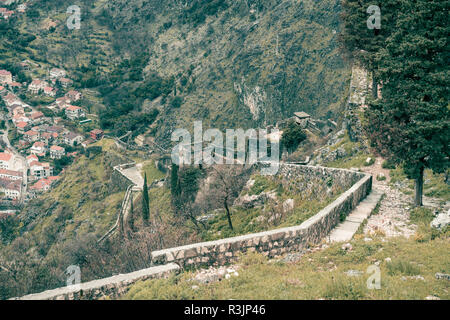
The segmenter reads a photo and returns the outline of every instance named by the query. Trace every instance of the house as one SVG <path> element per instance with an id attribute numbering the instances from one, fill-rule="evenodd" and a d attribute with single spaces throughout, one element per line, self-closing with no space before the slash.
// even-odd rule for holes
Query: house
<path id="1" fill-rule="evenodd" d="M 71 105 L 65 109 L 65 113 L 68 118 L 72 120 L 80 118 L 85 117 L 85 114 L 82 108 L 79 108 L 81 107 Z"/>
<path id="2" fill-rule="evenodd" d="M 46 132 L 42 132 L 40 135 L 40 140 L 47 144 L 47 145 L 55 139 L 55 138 L 52 133 Z"/>
<path id="3" fill-rule="evenodd" d="M 12 82 L 12 76 L 11 72 L 10 72 L 6 70 L 0 70 L 0 83 L 4 83 L 8 84 Z"/>
<path id="4" fill-rule="evenodd" d="M 13 104 L 19 103 L 20 101 L 17 97 L 17 96 L 12 93 L 8 93 L 3 99 L 5 103 L 8 107 L 12 105 Z"/>
<path id="5" fill-rule="evenodd" d="M 53 159 L 61 159 L 65 154 L 65 149 L 62 147 L 55 145 L 53 145 L 50 149 L 50 157 Z"/>
<path id="6" fill-rule="evenodd" d="M 13 114 L 13 118 L 15 116 L 21 116 L 25 117 L 24 114 L 25 113 L 24 109 L 21 105 L 17 104 L 14 104 L 10 106 L 11 113 Z"/>
<path id="7" fill-rule="evenodd" d="M 28 156 L 27 155 L 26 160 L 28 165 L 30 165 L 32 162 L 39 161 L 38 157 L 35 155 L 33 154 Z"/>
<path id="8" fill-rule="evenodd" d="M 95 130 L 90 131 L 90 137 L 94 140 L 99 140 L 103 137 L 104 133 L 102 130 L 98 129 L 93 129 Z"/>
<path id="9" fill-rule="evenodd" d="M 34 111 L 36 112 L 31 113 L 31 119 L 34 124 L 38 124 L 41 123 L 44 118 L 44 114 L 43 113 L 39 111 Z"/>
<path id="10" fill-rule="evenodd" d="M 64 136 L 64 143 L 68 145 L 73 146 L 80 144 L 83 142 L 84 138 L 82 135 L 76 133 L 70 132 Z"/>
<path id="11" fill-rule="evenodd" d="M 69 98 L 65 97 L 59 97 L 61 98 L 57 98 L 55 102 L 58 108 L 62 110 L 66 108 L 70 105 L 71 100 Z"/>
<path id="12" fill-rule="evenodd" d="M 27 8 L 27 4 L 25 3 L 21 4 L 19 4 L 17 8 L 18 12 L 22 13 L 26 13 L 25 12 Z"/>
<path id="13" fill-rule="evenodd" d="M 50 190 L 53 183 L 59 179 L 59 177 L 57 176 L 51 176 L 47 178 L 43 178 L 38 181 L 29 188 L 30 192 L 35 193 L 33 194 L 44 192 Z"/>
<path id="14" fill-rule="evenodd" d="M 0 178 L 5 178 L 11 180 L 22 180 L 23 178 L 23 173 L 20 171 L 11 170 L 5 169 L 0 169 Z"/>
<path id="15" fill-rule="evenodd" d="M 32 92 L 33 94 L 37 94 L 46 87 L 49 87 L 48 83 L 45 81 L 40 80 L 38 79 L 34 79 L 28 87 L 28 91 Z"/>
<path id="16" fill-rule="evenodd" d="M 16 90 L 21 88 L 22 86 L 23 85 L 18 82 L 14 82 L 14 81 L 8 84 L 9 89 L 15 92 Z"/>
<path id="17" fill-rule="evenodd" d="M 45 143 L 41 141 L 36 141 L 30 149 L 30 153 L 41 157 L 44 157 L 47 150 Z"/>
<path id="18" fill-rule="evenodd" d="M 44 91 L 43 93 L 48 96 L 53 97 L 56 95 L 56 90 L 54 88 L 50 87 L 44 87 L 43 91 Z"/>
<path id="19" fill-rule="evenodd" d="M 80 144 L 85 148 L 86 148 L 91 144 L 95 143 L 95 141 L 91 138 L 89 138 L 85 140 Z"/>
<path id="20" fill-rule="evenodd" d="M 37 141 L 39 138 L 39 132 L 33 130 L 29 130 L 24 133 L 23 138 L 24 140 L 31 143 Z"/>
<path id="21" fill-rule="evenodd" d="M 12 154 L 3 152 L 0 152 L 0 169 L 9 169 L 13 168 L 14 160 L 14 158 Z"/>
<path id="22" fill-rule="evenodd" d="M 0 96 L 4 96 L 2 95 L 6 94 L 7 91 L 5 87 L 0 85 Z"/>
<path id="23" fill-rule="evenodd" d="M 38 161 L 34 161 L 30 163 L 30 175 L 33 180 L 38 180 L 42 178 L 46 178 L 51 176 L 53 173 L 53 169 L 50 165 L 49 163 L 41 163 Z"/>
<path id="24" fill-rule="evenodd" d="M 5 20 L 9 19 L 14 13 L 14 11 L 10 10 L 8 10 L 4 12 L 3 11 L 2 15 Z"/>
<path id="25" fill-rule="evenodd" d="M 76 101 L 80 100 L 82 96 L 81 93 L 75 90 L 73 90 L 69 91 L 66 95 L 66 97 L 72 100 L 72 101 Z"/>
<path id="26" fill-rule="evenodd" d="M 52 68 L 50 71 L 50 79 L 55 79 L 62 78 L 66 76 L 66 71 L 62 69 L 56 68 Z"/>
<path id="27" fill-rule="evenodd" d="M 311 118 L 312 117 L 308 114 L 302 111 L 303 112 L 295 112 L 294 114 L 294 118 L 297 124 L 299 124 L 302 128 L 306 128 Z"/>
<path id="28" fill-rule="evenodd" d="M 58 79 L 58 81 L 63 88 L 68 88 L 73 82 L 73 81 L 67 78 L 62 78 Z"/>
<path id="29" fill-rule="evenodd" d="M 12 180 L 4 178 L 0 178 L 0 192 L 4 193 L 4 198 L 16 200 L 20 198 L 21 194 L 22 182 L 19 180 Z"/>
<path id="30" fill-rule="evenodd" d="M 24 134 L 24 132 L 28 131 L 30 127 L 28 123 L 24 121 L 20 121 L 16 123 L 16 126 L 17 130 L 20 134 Z"/>

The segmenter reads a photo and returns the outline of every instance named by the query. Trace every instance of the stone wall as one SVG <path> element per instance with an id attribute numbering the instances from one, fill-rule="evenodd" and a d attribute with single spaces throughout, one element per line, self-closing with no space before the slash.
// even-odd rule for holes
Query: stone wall
<path id="1" fill-rule="evenodd" d="M 175 264 L 166 264 L 168 265 L 154 267 L 137 271 L 129 274 L 122 274 L 107 278 L 92 281 L 76 285 L 56 289 L 12 299 L 10 300 L 95 300 L 107 296 L 111 298 L 116 298 L 124 294 L 129 290 L 130 286 L 138 281 L 156 278 L 163 278 L 167 277 L 171 274 L 179 271 L 180 267 Z"/>
<path id="2" fill-rule="evenodd" d="M 288 178 L 290 175 L 303 174 L 307 173 L 313 176 L 323 173 L 324 177 L 338 177 L 351 183 L 355 179 L 359 180 L 334 201 L 315 215 L 298 226 L 290 227 L 213 241 L 194 244 L 152 252 L 152 259 L 154 264 L 176 263 L 183 267 L 205 265 L 221 265 L 235 261 L 240 254 L 249 251 L 256 251 L 273 258 L 287 252 L 299 251 L 319 242 L 326 237 L 333 228 L 348 214 L 370 193 L 372 185 L 372 176 L 348 170 L 306 166 L 284 165 L 280 169 L 280 174 Z"/>

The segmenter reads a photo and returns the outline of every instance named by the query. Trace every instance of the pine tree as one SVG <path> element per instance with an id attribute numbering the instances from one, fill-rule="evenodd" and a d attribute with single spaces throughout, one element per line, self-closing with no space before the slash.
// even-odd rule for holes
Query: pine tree
<path id="1" fill-rule="evenodd" d="M 145 224 L 147 224 L 149 220 L 150 211 L 149 204 L 149 199 L 148 190 L 146 173 L 145 173 L 143 189 L 142 194 L 142 210 L 143 220 Z"/>
<path id="2" fill-rule="evenodd" d="M 367 128 L 374 146 L 392 159 L 403 164 L 404 170 L 408 177 L 415 180 L 415 206 L 422 206 L 423 182 L 424 169 L 429 168 L 438 173 L 445 172 L 449 165 L 450 146 L 450 111 L 448 101 L 450 94 L 448 85 L 449 81 L 448 63 L 450 56 L 448 44 L 449 27 L 448 22 L 449 1 L 435 0 L 406 0 L 401 2 L 402 6 L 399 11 L 395 31 L 387 38 L 385 46 L 377 53 L 376 62 L 378 66 L 377 72 L 383 83 L 383 100 L 371 103 L 367 113 L 368 123 Z"/>

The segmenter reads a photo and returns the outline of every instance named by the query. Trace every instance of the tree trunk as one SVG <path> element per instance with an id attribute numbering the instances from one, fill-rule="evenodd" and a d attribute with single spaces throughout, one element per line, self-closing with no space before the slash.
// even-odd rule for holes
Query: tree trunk
<path id="1" fill-rule="evenodd" d="M 226 210 L 228 222 L 230 229 L 233 230 L 232 222 L 231 219 L 231 215 L 228 205 L 227 200 L 224 200 L 224 206 Z"/>
<path id="2" fill-rule="evenodd" d="M 422 198 L 423 196 L 423 183 L 424 169 L 422 168 L 421 167 L 419 175 L 415 180 L 415 206 L 422 206 L 423 204 Z"/>

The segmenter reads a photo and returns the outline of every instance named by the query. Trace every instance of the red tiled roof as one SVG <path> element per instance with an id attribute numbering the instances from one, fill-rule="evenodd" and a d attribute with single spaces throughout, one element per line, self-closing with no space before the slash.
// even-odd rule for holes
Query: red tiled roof
<path id="1" fill-rule="evenodd" d="M 0 169 L 0 174 L 10 175 L 12 176 L 23 177 L 23 176 L 22 172 L 18 171 L 11 170 L 5 169 Z"/>
<path id="2" fill-rule="evenodd" d="M 54 145 L 49 149 L 56 151 L 64 151 L 64 148 L 61 147 L 56 145 Z"/>
<path id="3" fill-rule="evenodd" d="M 21 128 L 25 128 L 28 124 L 27 122 L 21 121 L 17 123 L 16 127 Z"/>
<path id="4" fill-rule="evenodd" d="M 74 111 L 82 109 L 80 107 L 71 105 L 72 106 L 70 106 L 65 110 Z"/>
<path id="5" fill-rule="evenodd" d="M 0 155 L 0 160 L 5 161 L 9 161 L 11 159 L 12 155 L 8 153 L 1 152 Z"/>
<path id="6" fill-rule="evenodd" d="M 39 133 L 35 131 L 31 130 L 28 131 L 23 134 L 31 136 L 38 135 Z"/>

